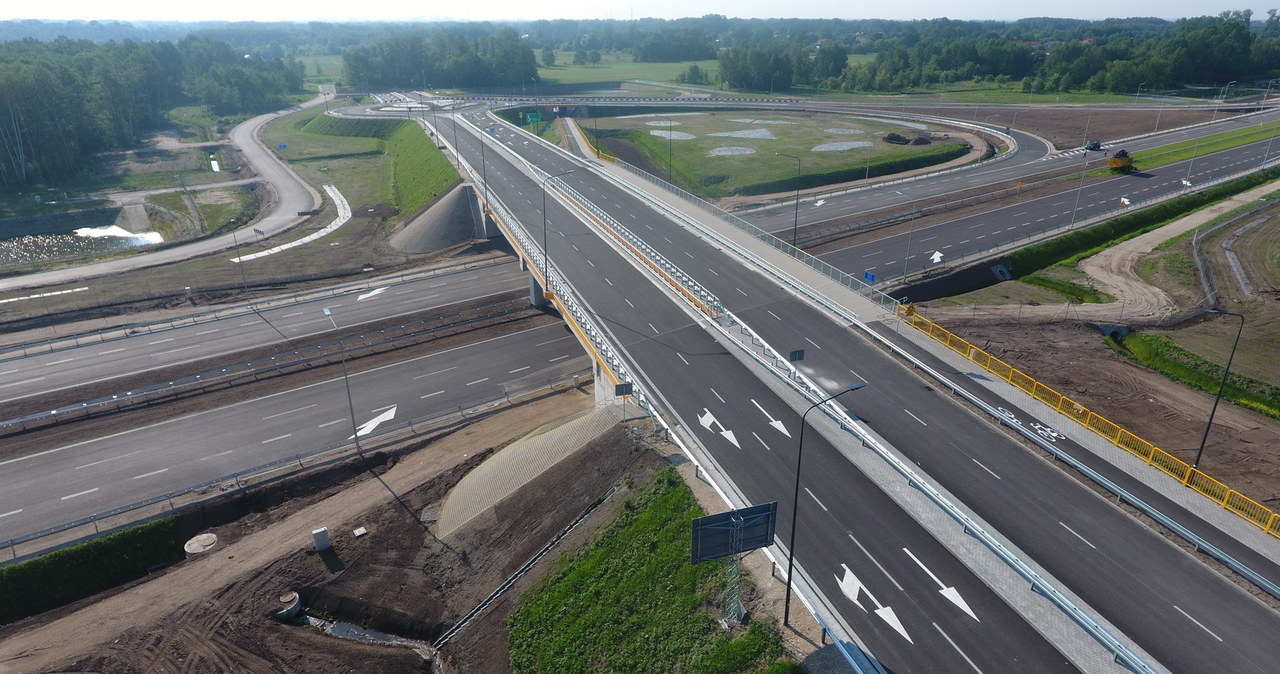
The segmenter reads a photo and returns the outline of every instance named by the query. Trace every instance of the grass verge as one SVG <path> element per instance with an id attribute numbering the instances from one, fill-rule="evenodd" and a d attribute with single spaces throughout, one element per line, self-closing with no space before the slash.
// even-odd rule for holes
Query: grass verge
<path id="1" fill-rule="evenodd" d="M 1168 338 L 1132 331 L 1120 344 L 1109 337 L 1103 337 L 1107 345 L 1121 355 L 1191 387 L 1210 393 L 1216 393 L 1221 381 L 1223 366 L 1200 357 L 1180 347 Z M 1223 399 L 1254 410 L 1273 418 L 1280 419 L 1280 387 L 1232 372 L 1228 378 L 1222 394 Z"/>
<path id="2" fill-rule="evenodd" d="M 754 620 L 746 630 L 735 635 L 721 629 L 709 608 L 721 594 L 724 567 L 714 563 L 692 565 L 689 561 L 689 519 L 704 514 L 673 468 L 655 474 L 653 485 L 634 500 L 628 500 L 622 512 L 593 546 L 571 560 L 561 559 L 562 567 L 539 586 L 523 595 L 520 608 L 509 618 L 512 668 L 517 673 L 551 672 L 624 671 L 638 674 L 673 672 L 719 674 L 768 671 L 773 674 L 799 672 L 798 666 L 782 659 L 780 638 L 774 629 Z"/>

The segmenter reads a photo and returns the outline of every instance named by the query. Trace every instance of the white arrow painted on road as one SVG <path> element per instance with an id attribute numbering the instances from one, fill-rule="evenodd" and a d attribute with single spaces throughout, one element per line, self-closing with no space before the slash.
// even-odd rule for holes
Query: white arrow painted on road
<path id="1" fill-rule="evenodd" d="M 943 254 L 939 251 L 936 251 L 931 255 L 930 260 L 934 263 L 940 263 L 943 258 Z"/>
<path id="2" fill-rule="evenodd" d="M 366 293 L 362 294 L 357 297 L 357 301 L 361 301 L 369 298 L 374 297 L 386 291 L 389 287 L 381 287 L 372 290 Z"/>
<path id="3" fill-rule="evenodd" d="M 846 565 L 842 564 L 844 572 L 844 578 L 838 578 L 839 588 L 850 600 L 865 611 L 867 610 L 858 600 L 859 593 L 865 592 L 868 597 L 877 607 L 874 612 L 891 626 L 905 639 L 910 643 L 914 643 L 907 633 L 891 607 L 883 606 L 857 578 Z"/>
<path id="4" fill-rule="evenodd" d="M 357 435 L 362 437 L 372 432 L 377 426 L 386 421 L 394 419 L 397 410 L 397 406 L 393 406 L 367 422 L 358 427 L 357 434 L 349 437 L 348 440 L 355 438 Z"/>
<path id="5" fill-rule="evenodd" d="M 903 550 L 933 581 L 939 585 L 941 594 L 976 621 L 981 622 L 970 608 L 954 586 L 948 587 L 934 574 L 927 568 L 923 564 L 909 549 L 903 547 Z"/>
<path id="6" fill-rule="evenodd" d="M 789 432 L 786 429 L 782 422 L 773 418 L 758 402 L 751 398 L 751 402 L 769 419 L 769 425 L 770 425 L 788 437 L 791 437 Z"/>
<path id="7" fill-rule="evenodd" d="M 814 202 L 814 207 L 818 207 L 824 204 L 825 203 L 825 199 L 820 199 Z"/>
<path id="8" fill-rule="evenodd" d="M 718 432 L 736 447 L 741 448 L 732 431 L 726 430 L 707 408 L 704 408 L 704 414 L 698 417 L 700 424 L 710 431 L 713 424 L 719 428 Z"/>

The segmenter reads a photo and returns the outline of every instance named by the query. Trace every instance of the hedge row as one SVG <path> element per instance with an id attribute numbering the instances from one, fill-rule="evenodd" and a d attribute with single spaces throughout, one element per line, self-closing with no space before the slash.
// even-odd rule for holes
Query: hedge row
<path id="1" fill-rule="evenodd" d="M 1011 252 L 1008 256 L 1017 279 L 1084 253 L 1103 248 L 1161 225 L 1199 209 L 1271 181 L 1280 179 L 1280 168 L 1273 168 L 1126 215 L 1110 219 L 1100 224 Z"/>
<path id="2" fill-rule="evenodd" d="M 940 146 L 930 151 L 894 159 L 882 159 L 871 164 L 869 168 L 865 165 L 858 165 L 827 172 L 803 174 L 800 180 L 801 189 L 860 180 L 867 176 L 872 177 L 894 174 L 944 163 L 965 155 L 970 151 L 966 144 L 950 144 Z M 796 190 L 796 182 L 794 178 L 788 178 L 777 180 L 744 185 L 739 191 L 741 195 L 769 194 Z"/>
<path id="3" fill-rule="evenodd" d="M 0 568 L 0 624 L 6 624 L 88 596 L 143 576 L 154 566 L 177 559 L 178 549 L 175 539 L 175 523 L 172 517 L 120 531 L 110 535 L 56 551 L 19 563 Z"/>

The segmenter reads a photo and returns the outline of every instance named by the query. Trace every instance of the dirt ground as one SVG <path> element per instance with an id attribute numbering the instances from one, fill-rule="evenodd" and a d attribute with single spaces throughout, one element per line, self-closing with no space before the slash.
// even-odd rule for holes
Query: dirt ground
<path id="1" fill-rule="evenodd" d="M 1085 259 L 1079 267 L 1089 283 L 1116 297 L 1113 303 L 1084 305 L 1011 303 L 1007 304 L 936 307 L 922 304 L 922 313 L 998 357 L 1188 463 L 1194 460 L 1215 396 L 1191 388 L 1121 357 L 1104 344 L 1098 324 L 1151 325 L 1192 308 L 1200 299 L 1197 285 L 1193 294 L 1150 285 L 1136 272 L 1155 246 L 1242 205 L 1256 203 L 1263 195 L 1280 188 L 1273 182 Z M 1268 450 L 1280 444 L 1280 421 L 1234 405 L 1219 405 L 1199 468 L 1218 480 L 1273 509 L 1280 509 L 1280 455 Z M 1278 314 L 1272 292 L 1244 298 L 1228 265 L 1211 251 L 1209 267 L 1215 286 L 1223 290 L 1220 306 L 1247 314 L 1255 349 L 1245 344 L 1233 370 L 1274 381 L 1274 327 Z M 1212 335 L 1215 359 L 1226 357 L 1235 329 L 1205 330 L 1212 322 L 1200 317 L 1156 332 L 1182 342 L 1181 333 L 1192 333 L 1191 344 L 1203 347 Z M 1274 277 L 1266 261 L 1244 251 L 1241 264 L 1255 286 L 1273 289 Z M 1255 230 L 1253 244 L 1268 251 L 1264 241 L 1277 236 L 1278 222 Z M 1243 219 L 1240 225 L 1257 217 L 1266 218 L 1271 209 Z M 981 292 L 994 295 L 1008 282 Z M 1236 228 L 1228 225 L 1218 238 Z"/>

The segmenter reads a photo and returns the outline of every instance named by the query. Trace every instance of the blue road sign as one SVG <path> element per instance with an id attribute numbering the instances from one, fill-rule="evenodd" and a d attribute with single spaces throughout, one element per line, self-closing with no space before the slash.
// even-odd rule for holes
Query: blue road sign
<path id="1" fill-rule="evenodd" d="M 868 283 L 874 283 L 876 280 L 876 275 L 868 271 L 864 273 L 864 280 Z"/>

